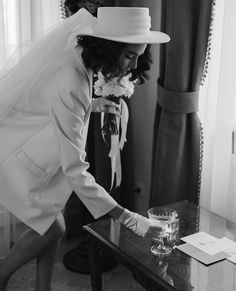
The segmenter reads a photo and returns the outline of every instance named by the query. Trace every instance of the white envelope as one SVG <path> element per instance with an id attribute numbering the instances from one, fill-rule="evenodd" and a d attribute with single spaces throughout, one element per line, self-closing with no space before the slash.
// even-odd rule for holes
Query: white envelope
<path id="1" fill-rule="evenodd" d="M 189 243 L 184 243 L 184 244 L 176 246 L 176 248 L 185 253 L 191 257 L 207 265 L 211 264 L 229 257 L 229 255 L 224 252 L 220 252 L 214 255 L 209 255 L 204 252 L 193 246 L 188 244 Z"/>
<path id="2" fill-rule="evenodd" d="M 181 240 L 182 240 L 204 252 L 210 255 L 213 255 L 231 248 L 235 245 L 236 246 L 235 242 L 224 237 L 219 239 L 207 233 L 203 232 L 199 232 L 194 234 L 181 238 Z"/>

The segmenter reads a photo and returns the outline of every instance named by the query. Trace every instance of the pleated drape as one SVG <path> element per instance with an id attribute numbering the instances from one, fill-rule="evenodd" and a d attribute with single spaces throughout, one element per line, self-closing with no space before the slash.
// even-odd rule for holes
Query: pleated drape
<path id="1" fill-rule="evenodd" d="M 153 147 L 153 157 L 150 200 L 149 207 L 167 204 L 187 199 L 192 202 L 198 204 L 199 198 L 201 171 L 202 142 L 201 125 L 197 112 L 198 106 L 199 86 L 204 79 L 206 72 L 207 61 L 209 57 L 209 44 L 210 40 L 209 33 L 211 25 L 213 0 L 162 0 L 161 23 L 161 30 L 167 33 L 171 38 L 170 42 L 161 46 L 160 57 L 160 76 L 158 82 L 157 103 L 155 117 Z"/>

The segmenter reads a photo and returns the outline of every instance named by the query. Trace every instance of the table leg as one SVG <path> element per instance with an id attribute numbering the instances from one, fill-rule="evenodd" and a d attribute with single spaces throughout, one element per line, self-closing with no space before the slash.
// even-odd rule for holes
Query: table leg
<path id="1" fill-rule="evenodd" d="M 102 270 L 100 265 L 101 261 L 101 258 L 99 249 L 96 244 L 96 243 L 92 238 L 88 238 L 89 258 L 90 269 L 91 283 L 92 287 L 92 291 L 102 291 Z"/>

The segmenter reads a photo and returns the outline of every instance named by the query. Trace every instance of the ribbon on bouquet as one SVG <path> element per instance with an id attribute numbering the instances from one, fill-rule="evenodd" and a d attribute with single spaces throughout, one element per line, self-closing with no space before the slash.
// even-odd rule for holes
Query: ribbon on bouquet
<path id="1" fill-rule="evenodd" d="M 111 184 L 110 191 L 113 187 L 114 181 L 115 179 L 115 174 L 116 176 L 116 183 L 114 186 L 116 187 L 120 186 L 122 178 L 121 159 L 120 152 L 123 148 L 126 141 L 127 125 L 129 117 L 129 114 L 128 107 L 125 101 L 121 98 L 120 100 L 121 106 L 121 113 L 120 117 L 116 115 L 116 120 L 118 131 L 118 135 L 111 134 L 111 146 L 109 154 L 109 156 L 111 160 Z M 104 122 L 104 112 L 102 112 L 101 117 L 101 128 L 103 128 Z M 121 128 L 121 133 L 120 131 Z"/>

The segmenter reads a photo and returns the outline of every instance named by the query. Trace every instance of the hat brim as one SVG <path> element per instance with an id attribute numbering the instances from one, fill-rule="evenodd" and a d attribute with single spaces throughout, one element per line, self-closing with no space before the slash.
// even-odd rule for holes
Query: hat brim
<path id="1" fill-rule="evenodd" d="M 117 35 L 109 35 L 100 33 L 92 32 L 88 33 L 84 33 L 78 34 L 82 36 L 84 35 L 96 37 L 109 40 L 114 41 L 125 43 L 142 44 L 147 44 L 164 43 L 168 42 L 171 38 L 166 34 L 162 32 L 156 31 L 152 31 L 148 34 L 132 35 L 121 35 L 123 36 Z"/>

